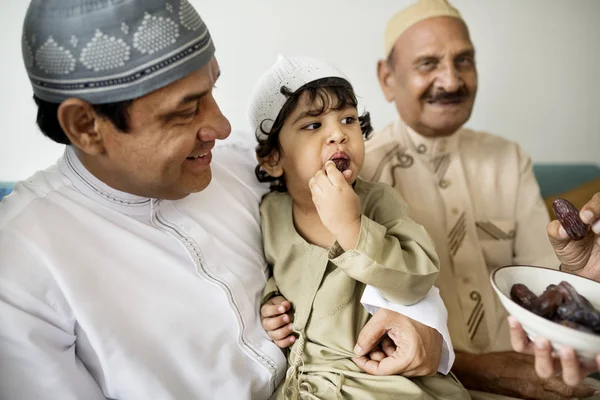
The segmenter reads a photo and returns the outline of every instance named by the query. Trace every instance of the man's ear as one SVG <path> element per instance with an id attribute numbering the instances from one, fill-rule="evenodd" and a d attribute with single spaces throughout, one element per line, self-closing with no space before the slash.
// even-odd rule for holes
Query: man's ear
<path id="1" fill-rule="evenodd" d="M 279 151 L 273 150 L 269 155 L 263 158 L 259 158 L 257 155 L 257 159 L 263 170 L 272 177 L 277 178 L 281 177 L 284 173 L 283 169 L 280 164 L 280 156 Z"/>
<path id="2" fill-rule="evenodd" d="M 393 70 L 387 60 L 379 60 L 377 67 L 377 73 L 380 86 L 385 97 L 388 102 L 394 101 L 394 91 L 396 83 L 395 78 L 393 74 Z"/>
<path id="3" fill-rule="evenodd" d="M 72 144 L 80 150 L 90 155 L 96 155 L 104 152 L 104 147 L 103 138 L 99 128 L 102 124 L 98 115 L 90 104 L 83 100 L 74 98 L 69 98 L 60 104 L 57 117 L 61 127 Z"/>

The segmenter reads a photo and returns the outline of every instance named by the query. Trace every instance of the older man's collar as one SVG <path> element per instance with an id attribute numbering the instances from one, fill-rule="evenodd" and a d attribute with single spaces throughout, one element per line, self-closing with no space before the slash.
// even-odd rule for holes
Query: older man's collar
<path id="1" fill-rule="evenodd" d="M 405 128 L 410 144 L 411 149 L 419 156 L 429 160 L 433 159 L 440 156 L 458 151 L 458 145 L 459 135 L 458 131 L 449 136 L 431 137 L 427 137 L 420 134 L 404 123 Z"/>

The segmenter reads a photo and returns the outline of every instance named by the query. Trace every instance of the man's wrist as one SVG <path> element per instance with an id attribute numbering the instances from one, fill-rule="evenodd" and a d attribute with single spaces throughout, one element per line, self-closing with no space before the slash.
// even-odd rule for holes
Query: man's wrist
<path id="1" fill-rule="evenodd" d="M 488 389 L 487 380 L 485 377 L 486 373 L 485 368 L 482 364 L 482 355 L 479 355 L 462 352 L 455 352 L 455 360 L 452 371 L 463 385 L 468 389 L 487 391 Z"/>

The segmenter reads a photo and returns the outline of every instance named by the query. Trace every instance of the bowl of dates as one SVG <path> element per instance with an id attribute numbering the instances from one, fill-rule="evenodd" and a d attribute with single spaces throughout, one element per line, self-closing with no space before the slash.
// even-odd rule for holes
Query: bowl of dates
<path id="1" fill-rule="evenodd" d="M 538 336 L 548 338 L 556 351 L 566 346 L 573 348 L 582 359 L 593 359 L 600 351 L 600 283 L 583 277 L 549 268 L 529 266 L 505 266 L 494 271 L 491 276 L 491 283 L 505 309 L 519 321 L 531 340 Z"/>

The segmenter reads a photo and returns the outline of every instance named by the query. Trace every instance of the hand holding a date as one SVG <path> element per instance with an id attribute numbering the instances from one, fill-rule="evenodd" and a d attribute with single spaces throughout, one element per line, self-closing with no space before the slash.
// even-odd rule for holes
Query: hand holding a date
<path id="1" fill-rule="evenodd" d="M 583 206 L 580 212 L 571 204 L 565 200 L 559 198 L 553 205 L 554 212 L 558 220 L 551 221 L 547 228 L 549 239 L 559 260 L 562 264 L 562 270 L 580 275 L 600 282 L 600 193 L 596 193 L 588 203 Z M 566 384 L 573 387 L 580 385 L 588 373 L 600 370 L 600 354 L 596 358 L 595 363 L 583 363 L 576 355 L 573 349 L 565 348 L 558 354 L 553 354 L 551 344 L 547 339 L 539 337 L 532 344 L 528 339 L 522 327 L 514 317 L 509 317 L 509 321 L 512 347 L 518 352 L 535 355 L 535 369 L 540 378 L 549 378 L 559 373 Z M 573 313 L 581 308 L 589 311 L 585 300 L 579 297 L 568 306 L 564 307 L 560 311 L 568 316 L 584 316 L 589 319 L 592 327 L 597 328 L 598 321 L 598 315 L 589 315 L 581 312 Z M 526 307 L 539 307 L 540 312 L 545 311 L 550 302 L 543 307 L 540 301 L 524 287 L 516 287 L 513 294 L 519 298 L 520 304 Z M 578 324 L 572 327 L 581 327 L 580 321 L 571 321 L 575 318 L 565 318 L 569 324 Z M 574 296 L 570 291 L 563 294 Z M 547 298 L 551 300 L 549 292 Z"/>
<path id="2" fill-rule="evenodd" d="M 600 281 L 600 193 L 596 193 L 588 203 L 578 212 L 574 206 L 564 199 L 557 199 L 553 205 L 553 209 L 558 220 L 553 221 L 548 225 L 547 230 L 550 242 L 558 258 L 562 264 L 562 270 Z"/>

